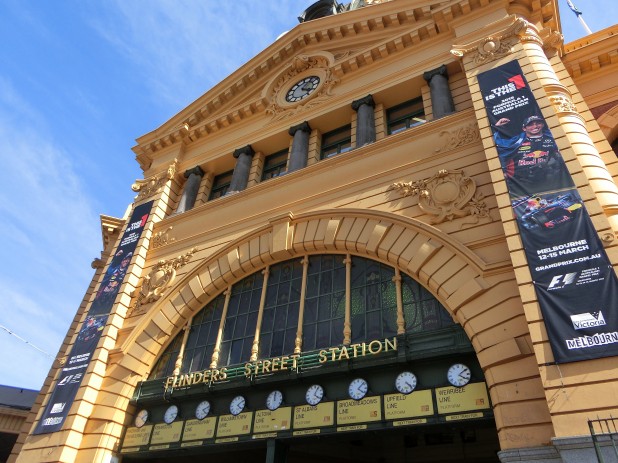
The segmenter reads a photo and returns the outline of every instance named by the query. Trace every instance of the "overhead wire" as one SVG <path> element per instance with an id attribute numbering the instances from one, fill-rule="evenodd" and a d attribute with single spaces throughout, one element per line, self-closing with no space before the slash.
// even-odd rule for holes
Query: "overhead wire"
<path id="1" fill-rule="evenodd" d="M 8 328 L 0 324 L 0 328 L 7 332 L 9 334 L 15 337 L 46 356 L 51 359 L 54 359 L 55 357 L 41 349 L 27 340 L 18 335 L 14 332 Z"/>

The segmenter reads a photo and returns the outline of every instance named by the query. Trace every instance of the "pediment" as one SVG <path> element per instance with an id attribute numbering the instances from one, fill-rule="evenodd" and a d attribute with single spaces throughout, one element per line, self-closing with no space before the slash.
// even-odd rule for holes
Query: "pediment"
<path id="1" fill-rule="evenodd" d="M 285 119 L 320 102 L 327 97 L 342 77 L 420 43 L 450 32 L 449 24 L 454 19 L 482 7 L 490 2 L 471 2 L 467 0 L 451 0 L 440 2 L 421 0 L 394 0 L 300 24 L 213 88 L 158 129 L 138 139 L 138 145 L 133 148 L 143 169 L 147 169 L 158 151 L 178 142 L 188 144 L 243 120 L 259 114 L 277 121 Z M 314 73 L 320 80 L 320 88 L 312 97 L 295 105 L 287 105 L 281 96 L 282 89 L 293 84 L 293 80 Z"/>

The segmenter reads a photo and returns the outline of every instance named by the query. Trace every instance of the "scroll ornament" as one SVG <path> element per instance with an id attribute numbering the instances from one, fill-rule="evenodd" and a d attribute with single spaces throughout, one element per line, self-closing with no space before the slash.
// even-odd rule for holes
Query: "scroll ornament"
<path id="1" fill-rule="evenodd" d="M 176 172 L 178 161 L 175 159 L 173 163 L 170 165 L 165 173 L 160 173 L 143 180 L 138 179 L 133 183 L 131 187 L 133 191 L 138 192 L 136 199 L 141 200 L 152 196 L 161 190 L 167 181 L 173 178 Z"/>
<path id="2" fill-rule="evenodd" d="M 462 170 L 440 170 L 437 174 L 428 179 L 411 182 L 399 182 L 392 184 L 390 188 L 398 192 L 402 197 L 413 196 L 418 196 L 421 210 L 431 216 L 430 223 L 437 224 L 468 216 L 472 216 L 472 220 L 463 223 L 477 223 L 481 219 L 490 219 L 489 210 L 482 194 L 476 191 L 476 185 L 473 179 L 466 176 Z"/>
<path id="3" fill-rule="evenodd" d="M 170 260 L 161 260 L 157 262 L 151 270 L 149 274 L 143 279 L 141 288 L 134 306 L 134 312 L 138 312 L 144 304 L 155 302 L 160 299 L 167 289 L 171 287 L 175 279 L 177 270 L 187 264 L 198 249 L 194 248 L 185 254 Z"/>

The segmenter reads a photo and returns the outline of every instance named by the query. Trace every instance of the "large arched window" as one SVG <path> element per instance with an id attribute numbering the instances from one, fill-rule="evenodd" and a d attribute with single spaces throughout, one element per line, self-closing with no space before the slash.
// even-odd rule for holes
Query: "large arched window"
<path id="1" fill-rule="evenodd" d="M 386 264 L 357 256 L 333 254 L 300 257 L 270 266 L 237 282 L 210 302 L 190 320 L 186 330 L 179 333 L 158 360 L 150 375 L 151 379 L 214 368 L 341 345 L 387 338 L 408 333 L 418 333 L 442 329 L 454 323 L 449 314 L 430 292 L 409 276 Z"/>

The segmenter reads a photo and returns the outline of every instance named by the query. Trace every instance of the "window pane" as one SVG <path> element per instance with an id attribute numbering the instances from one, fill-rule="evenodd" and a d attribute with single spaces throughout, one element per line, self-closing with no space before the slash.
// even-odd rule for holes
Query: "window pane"
<path id="1" fill-rule="evenodd" d="M 321 158 L 323 159 L 328 158 L 347 151 L 351 150 L 351 125 L 347 125 L 327 133 L 323 135 L 322 140 Z"/>
<path id="2" fill-rule="evenodd" d="M 388 133 L 393 134 L 397 133 L 425 122 L 424 108 L 422 98 L 420 97 L 396 106 L 387 110 L 387 117 Z"/>
<path id="3" fill-rule="evenodd" d="M 300 272 L 302 276 L 302 265 L 299 258 L 271 266 L 268 285 L 266 306 L 260 331 L 259 358 L 273 357 L 293 353 L 295 334 L 291 335 L 288 329 L 290 322 L 295 328 L 297 325 L 298 314 L 300 303 L 300 279 L 295 277 L 298 273 L 298 267 L 300 267 Z M 287 338 L 292 335 L 292 339 Z"/>

